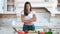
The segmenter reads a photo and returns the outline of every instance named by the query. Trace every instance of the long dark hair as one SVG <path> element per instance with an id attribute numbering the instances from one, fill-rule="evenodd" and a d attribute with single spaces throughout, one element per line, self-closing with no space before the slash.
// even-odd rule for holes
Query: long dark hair
<path id="1" fill-rule="evenodd" d="M 30 6 L 30 12 L 32 8 L 30 2 L 25 2 L 24 9 L 24 15 L 27 16 L 28 14 L 26 9 L 26 5 L 29 4 Z"/>

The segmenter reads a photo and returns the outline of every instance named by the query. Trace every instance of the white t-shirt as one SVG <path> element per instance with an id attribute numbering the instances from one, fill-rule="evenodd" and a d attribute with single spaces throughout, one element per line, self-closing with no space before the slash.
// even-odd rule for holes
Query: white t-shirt
<path id="1" fill-rule="evenodd" d="M 33 12 L 35 11 L 31 11 L 28 15 L 24 17 L 27 21 L 28 20 L 34 17 L 32 16 L 37 13 Z M 24 15 L 24 11 L 22 11 L 21 14 Z M 33 23 L 32 22 L 32 24 L 33 24 Z"/>

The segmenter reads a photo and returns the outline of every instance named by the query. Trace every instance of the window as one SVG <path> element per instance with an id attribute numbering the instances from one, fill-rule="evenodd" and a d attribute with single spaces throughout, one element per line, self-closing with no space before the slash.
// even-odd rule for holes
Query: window
<path id="1" fill-rule="evenodd" d="M 7 5 L 7 11 L 14 11 L 14 5 Z"/>
<path id="2" fill-rule="evenodd" d="M 7 0 L 7 11 L 12 11 L 13 13 L 15 9 L 14 0 Z"/>

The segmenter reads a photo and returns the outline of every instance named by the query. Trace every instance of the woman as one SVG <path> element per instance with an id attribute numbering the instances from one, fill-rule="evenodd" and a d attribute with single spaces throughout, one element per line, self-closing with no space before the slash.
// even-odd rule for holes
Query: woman
<path id="1" fill-rule="evenodd" d="M 24 7 L 24 11 L 22 11 L 21 18 L 22 22 L 24 22 L 23 29 L 23 31 L 35 30 L 35 27 L 33 23 L 34 22 L 36 21 L 36 16 L 34 11 L 32 11 L 32 8 L 30 2 L 26 2 Z"/>

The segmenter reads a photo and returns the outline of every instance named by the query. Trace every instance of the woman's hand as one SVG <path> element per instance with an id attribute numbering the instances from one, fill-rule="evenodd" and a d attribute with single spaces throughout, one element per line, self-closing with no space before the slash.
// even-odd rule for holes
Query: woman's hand
<path id="1" fill-rule="evenodd" d="M 32 19 L 28 20 L 25 20 L 24 15 L 21 15 L 21 19 L 23 23 L 24 22 L 26 24 L 30 24 L 35 21 L 36 21 L 36 18 L 35 14 L 34 14 Z"/>
<path id="2" fill-rule="evenodd" d="M 36 17 L 35 14 L 34 14 L 32 19 L 28 20 L 26 20 L 27 22 L 25 23 L 31 24 L 31 23 L 36 21 Z"/>
<path id="3" fill-rule="evenodd" d="M 29 20 L 25 20 L 24 15 L 21 15 L 21 18 L 22 22 L 27 23 L 31 23 L 31 21 Z"/>
<path id="4" fill-rule="evenodd" d="M 32 22 L 36 21 L 36 17 L 34 13 L 32 20 L 31 18 L 29 21 Z"/>

